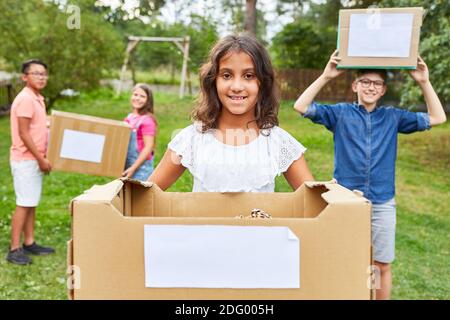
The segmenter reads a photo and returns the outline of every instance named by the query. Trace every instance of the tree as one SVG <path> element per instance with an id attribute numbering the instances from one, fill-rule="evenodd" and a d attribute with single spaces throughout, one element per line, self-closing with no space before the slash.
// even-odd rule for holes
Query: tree
<path id="1" fill-rule="evenodd" d="M 279 0 L 277 6 L 278 15 L 282 15 L 289 13 L 295 21 L 286 25 L 273 39 L 271 51 L 274 55 L 274 64 L 279 68 L 303 68 L 322 69 L 336 45 L 338 18 L 339 9 L 344 8 L 340 0 L 329 0 L 319 4 L 312 1 L 292 0 Z M 309 7 L 307 11 L 303 11 L 304 7 Z"/>
<path id="2" fill-rule="evenodd" d="M 105 14 L 105 19 L 110 22 L 115 24 L 122 25 L 128 21 L 131 21 L 137 19 L 142 20 L 146 20 L 150 19 L 154 17 L 159 13 L 159 9 L 164 6 L 166 0 L 140 0 L 133 2 L 125 0 L 115 0 L 112 4 L 110 1 L 98 0 L 96 4 L 96 10 Z"/>
<path id="3" fill-rule="evenodd" d="M 257 14 L 256 5 L 257 0 L 246 0 L 246 9 L 245 26 L 245 30 L 254 35 L 256 35 L 257 20 L 256 17 Z"/>
<path id="4" fill-rule="evenodd" d="M 139 21 L 129 22 L 123 32 L 128 35 L 145 36 L 178 37 L 190 36 L 190 55 L 189 67 L 191 71 L 197 73 L 200 66 L 205 60 L 213 43 L 218 39 L 217 27 L 212 18 L 198 15 L 192 14 L 189 22 L 182 21 L 172 24 L 168 24 L 160 21 L 152 24 L 146 24 Z M 180 57 L 180 51 L 176 48 L 174 44 L 165 42 L 157 43 L 148 43 L 142 42 L 133 53 L 132 61 L 141 68 L 148 69 L 154 69 L 162 66 L 179 69 L 181 68 L 182 59 Z"/>
<path id="5" fill-rule="evenodd" d="M 301 0 L 279 0 L 277 1 L 276 10 L 277 14 L 279 17 L 288 15 L 289 16 L 295 21 L 299 19 L 299 17 L 303 14 L 304 4 L 304 3 L 309 1 Z"/>
<path id="6" fill-rule="evenodd" d="M 238 32 L 247 31 L 252 33 L 261 41 L 266 44 L 265 38 L 266 34 L 267 22 L 264 17 L 264 13 L 262 8 L 258 8 L 256 0 L 252 1 L 248 1 L 244 3 L 243 0 L 222 0 L 222 6 L 224 11 L 231 13 L 231 23 L 230 23 L 233 27 L 233 32 L 238 33 Z"/>
<path id="7" fill-rule="evenodd" d="M 70 88 L 76 90 L 91 89 L 97 87 L 101 78 L 120 65 L 124 48 L 124 44 L 111 25 L 106 22 L 91 6 L 86 5 L 86 1 L 78 1 L 79 7 L 70 7 L 70 3 L 62 4 L 39 0 L 18 1 L 4 0 L 0 2 L 0 36 L 2 43 L 0 54 L 10 65 L 12 69 L 18 71 L 22 62 L 31 58 L 40 58 L 48 64 L 50 77 L 48 87 L 44 90 L 44 94 L 48 99 L 48 106 L 52 105 L 56 99 L 61 98 L 60 93 L 63 89 Z M 77 16 L 77 10 L 68 10 L 72 8 L 78 8 L 80 14 Z"/>
<path id="8" fill-rule="evenodd" d="M 319 32 L 315 25 L 307 20 L 299 20 L 285 26 L 283 30 L 276 35 L 273 39 L 271 50 L 274 56 L 274 65 L 280 69 L 287 68 L 304 68 L 321 69 L 325 64 L 336 43 L 329 41 L 329 31 L 323 30 Z M 332 35 L 335 32 L 331 31 Z"/>
<path id="9" fill-rule="evenodd" d="M 385 0 L 380 4 L 385 7 L 416 7 L 420 6 L 424 7 L 426 14 L 424 18 L 421 30 L 421 41 L 419 47 L 420 54 L 427 64 L 430 72 L 430 79 L 437 93 L 444 105 L 450 103 L 450 82 L 449 78 L 450 68 L 450 55 L 448 54 L 450 49 L 450 3 L 446 0 L 438 0 L 426 2 L 415 0 Z M 401 89 L 401 105 L 405 107 L 415 105 L 423 101 L 421 90 L 415 82 L 409 77 L 405 77 L 405 82 Z"/>
<path id="10" fill-rule="evenodd" d="M 358 8 L 365 7 L 375 3 L 375 0 L 342 1 L 338 0 L 327 0 L 324 2 L 318 3 L 314 1 L 298 0 L 278 0 L 277 7 L 277 11 L 280 16 L 289 13 L 295 22 L 288 24 L 274 37 L 271 50 L 275 57 L 274 61 L 276 66 L 280 68 L 311 68 L 322 69 L 325 65 L 330 55 L 336 47 L 337 33 L 339 14 L 340 9 Z M 305 6 L 310 9 L 304 11 Z"/>

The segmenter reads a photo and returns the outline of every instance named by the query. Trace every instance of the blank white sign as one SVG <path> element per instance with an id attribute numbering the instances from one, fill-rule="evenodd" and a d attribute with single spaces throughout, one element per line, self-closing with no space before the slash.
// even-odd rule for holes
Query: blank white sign
<path id="1" fill-rule="evenodd" d="M 400 58 L 409 57 L 411 44 L 414 14 L 410 13 L 391 13 L 389 14 L 375 13 L 373 14 L 352 14 L 350 17 L 349 40 L 348 45 L 348 56 L 355 57 L 398 57 Z"/>
<path id="2" fill-rule="evenodd" d="M 105 140 L 105 136 L 103 135 L 65 129 L 63 135 L 62 144 L 60 152 L 60 157 L 63 158 L 78 160 L 99 163 L 101 162 Z"/>
<path id="3" fill-rule="evenodd" d="M 288 227 L 232 226 L 204 225 L 145 225 L 144 230 L 145 270 L 145 287 L 172 288 L 300 288 L 300 240 Z"/>

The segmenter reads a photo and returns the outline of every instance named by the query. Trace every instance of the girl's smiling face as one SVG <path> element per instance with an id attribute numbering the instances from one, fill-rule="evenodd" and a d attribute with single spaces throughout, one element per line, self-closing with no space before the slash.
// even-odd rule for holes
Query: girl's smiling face
<path id="1" fill-rule="evenodd" d="M 219 62 L 219 71 L 216 80 L 216 87 L 218 96 L 222 105 L 222 112 L 226 112 L 235 115 L 246 115 L 253 119 L 259 91 L 259 81 L 256 76 L 254 64 L 252 58 L 246 53 L 241 51 L 239 52 L 231 52 L 225 55 Z"/>
<path id="2" fill-rule="evenodd" d="M 131 99 L 131 104 L 133 108 L 138 110 L 140 109 L 146 104 L 147 100 L 147 96 L 146 92 L 142 89 L 141 88 L 137 88 L 132 92 Z"/>

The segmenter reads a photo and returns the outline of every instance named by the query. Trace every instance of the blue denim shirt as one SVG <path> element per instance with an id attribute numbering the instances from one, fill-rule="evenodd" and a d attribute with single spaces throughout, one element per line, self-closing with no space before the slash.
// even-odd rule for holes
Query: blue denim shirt
<path id="1" fill-rule="evenodd" d="M 425 130 L 430 128 L 429 114 L 420 112 L 413 112 L 389 106 L 380 106 L 369 113 L 363 106 L 356 103 L 340 103 L 333 105 L 320 104 L 313 102 L 303 116 L 310 119 L 315 123 L 321 124 L 334 133 L 334 176 L 340 184 L 351 190 L 357 189 L 363 192 L 364 196 L 376 204 L 383 203 L 395 197 L 395 164 L 397 152 L 397 133 L 411 133 Z"/>

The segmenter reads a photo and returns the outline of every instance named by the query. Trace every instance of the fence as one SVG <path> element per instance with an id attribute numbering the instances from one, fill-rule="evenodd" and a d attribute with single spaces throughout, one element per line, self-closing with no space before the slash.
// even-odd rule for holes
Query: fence
<path id="1" fill-rule="evenodd" d="M 281 98 L 284 100 L 296 100 L 300 94 L 305 91 L 307 87 L 321 75 L 322 70 L 308 69 L 284 69 L 276 71 L 276 78 L 281 91 Z M 320 92 L 316 98 L 321 101 L 333 102 L 348 101 L 353 101 L 357 98 L 352 91 L 351 86 L 354 76 L 352 72 L 345 72 L 345 73 L 327 84 Z M 8 113 L 13 100 L 23 86 L 23 82 L 18 77 L 6 80 L 0 80 L 0 116 Z M 398 100 L 398 96 L 391 96 L 402 80 L 401 73 L 394 73 L 392 79 L 389 80 L 388 100 Z M 155 89 L 163 91 L 168 90 L 162 86 Z"/>
<path id="2" fill-rule="evenodd" d="M 284 100 L 294 100 L 298 98 L 300 94 L 306 90 L 306 88 L 320 76 L 323 70 L 307 69 L 285 69 L 276 71 L 277 80 L 281 90 L 281 98 Z M 316 98 L 316 100 L 330 102 L 353 101 L 357 100 L 356 94 L 352 92 L 351 85 L 356 73 L 347 71 L 337 78 L 329 82 L 319 93 Z M 388 85 L 389 89 L 383 98 L 382 103 L 388 102 L 397 105 L 400 99 L 400 90 L 401 84 L 405 81 L 404 74 L 391 70 L 388 74 Z"/>
<path id="3" fill-rule="evenodd" d="M 306 88 L 320 76 L 323 70 L 305 69 L 286 69 L 282 70 L 277 70 L 276 74 L 281 92 L 281 98 L 284 100 L 296 100 L 300 94 L 306 90 Z M 317 100 L 333 102 L 344 101 L 354 101 L 355 96 L 351 89 L 351 84 L 353 80 L 353 75 L 351 72 L 347 72 L 327 84 L 320 92 L 317 97 Z"/>
<path id="4" fill-rule="evenodd" d="M 11 78 L 13 79 L 0 80 L 0 116 L 8 114 L 12 103 L 15 97 L 23 87 L 23 82 L 18 78 Z"/>

